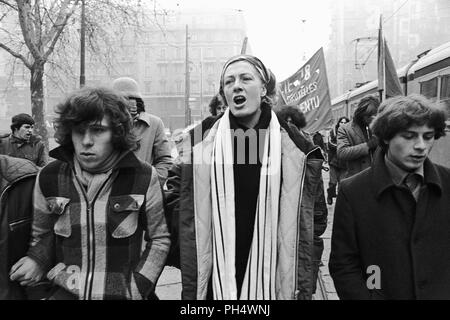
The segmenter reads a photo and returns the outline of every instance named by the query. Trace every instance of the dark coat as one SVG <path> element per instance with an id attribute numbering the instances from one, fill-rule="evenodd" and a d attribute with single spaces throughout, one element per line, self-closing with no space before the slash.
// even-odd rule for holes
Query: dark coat
<path id="1" fill-rule="evenodd" d="M 346 162 L 342 160 L 339 160 L 337 156 L 337 133 L 334 129 L 330 131 L 329 136 L 329 142 L 327 143 L 328 157 L 328 162 L 330 166 L 333 166 L 338 169 L 344 170 L 346 167 Z"/>
<path id="2" fill-rule="evenodd" d="M 342 299 L 450 299 L 450 196 L 450 169 L 434 164 L 427 159 L 424 164 L 424 175 L 425 179 L 417 205 L 409 189 L 394 184 L 384 163 L 384 152 L 377 152 L 373 166 L 350 178 L 342 181 L 335 209 L 331 251 L 329 267 L 338 295 Z M 369 277 L 373 275 L 373 271 L 367 272 L 368 266 L 376 266 L 380 267 L 381 288 L 369 290 L 366 282 Z"/>
<path id="3" fill-rule="evenodd" d="M 23 159 L 12 158 L 4 155 L 0 155 L 0 191 L 1 195 L 0 200 L 0 300 L 5 300 L 26 299 L 25 290 L 16 282 L 9 281 L 9 272 L 12 266 L 21 258 L 26 255 L 31 232 L 32 208 L 32 196 L 34 184 L 38 170 L 38 168 L 30 161 Z"/>
<path id="4" fill-rule="evenodd" d="M 342 178 L 347 178 L 367 168 L 371 165 L 371 154 L 368 146 L 366 142 L 368 141 L 367 135 L 365 135 L 359 125 L 352 121 L 339 127 L 337 134 L 337 158 L 345 162 L 347 168 Z"/>
<path id="5" fill-rule="evenodd" d="M 1 139 L 0 144 L 0 154 L 7 155 L 13 157 L 26 159 L 31 161 L 38 166 L 41 167 L 45 166 L 48 162 L 48 152 L 40 136 L 32 135 L 28 142 L 24 142 L 16 138 L 12 134 L 6 136 Z"/>

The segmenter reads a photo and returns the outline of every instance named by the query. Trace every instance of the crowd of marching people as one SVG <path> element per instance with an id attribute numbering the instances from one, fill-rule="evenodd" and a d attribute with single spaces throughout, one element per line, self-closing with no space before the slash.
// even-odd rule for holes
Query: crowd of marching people
<path id="1" fill-rule="evenodd" d="M 178 156 L 174 159 L 162 120 L 149 112 L 135 80 L 125 77 L 115 79 L 109 87 L 86 87 L 73 92 L 56 106 L 55 137 L 58 147 L 49 151 L 39 137 L 33 134 L 34 119 L 26 113 L 12 117 L 11 132 L 0 140 L 0 300 L 55 299 L 158 299 L 154 289 L 165 266 L 173 266 L 181 270 L 182 288 L 181 298 L 189 300 L 311 300 L 314 293 L 324 248 L 322 236 L 327 226 L 329 205 L 335 204 L 329 268 L 340 299 L 450 299 L 450 249 L 450 169 L 433 163 L 428 157 L 434 142 L 445 134 L 446 112 L 439 105 L 419 95 L 399 96 L 380 101 L 372 95 L 361 99 L 351 119 L 344 117 L 337 119 L 324 140 L 320 132 L 307 132 L 305 116 L 296 106 L 277 104 L 277 86 L 274 74 L 254 55 L 238 55 L 229 59 L 222 68 L 219 91 L 209 105 L 211 115 L 181 137 L 177 143 Z M 326 190 L 322 175 L 329 168 L 330 179 Z"/>

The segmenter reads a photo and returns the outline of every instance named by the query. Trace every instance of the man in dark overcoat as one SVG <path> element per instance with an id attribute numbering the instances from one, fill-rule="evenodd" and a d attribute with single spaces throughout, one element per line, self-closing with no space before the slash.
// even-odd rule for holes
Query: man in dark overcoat
<path id="1" fill-rule="evenodd" d="M 444 135 L 446 114 L 444 110 L 422 96 L 413 95 L 398 97 L 386 100 L 380 107 L 378 113 L 371 126 L 372 131 L 378 138 L 380 147 L 376 153 L 373 166 L 350 178 L 342 181 L 335 208 L 329 269 L 340 299 L 450 299 L 450 169 L 432 163 L 428 157 L 435 140 Z"/>

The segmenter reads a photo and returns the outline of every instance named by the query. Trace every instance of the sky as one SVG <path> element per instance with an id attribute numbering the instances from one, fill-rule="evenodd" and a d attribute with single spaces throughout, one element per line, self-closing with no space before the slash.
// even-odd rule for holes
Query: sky
<path id="1" fill-rule="evenodd" d="M 279 81 L 283 81 L 297 71 L 309 57 L 322 47 L 326 47 L 330 31 L 330 14 L 328 8 L 328 0 L 275 0 L 270 1 L 252 0 L 160 0 L 159 5 L 168 9 L 231 9 L 242 10 L 246 21 L 248 40 L 253 54 L 262 60 L 265 65 L 273 71 Z"/>

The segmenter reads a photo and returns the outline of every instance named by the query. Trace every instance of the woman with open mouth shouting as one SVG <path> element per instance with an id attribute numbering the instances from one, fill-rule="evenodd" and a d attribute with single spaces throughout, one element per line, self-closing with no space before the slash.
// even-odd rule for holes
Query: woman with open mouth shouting
<path id="1" fill-rule="evenodd" d="M 272 110 L 273 100 L 276 94 L 276 79 L 258 58 L 248 55 L 238 55 L 228 60 L 222 69 L 219 92 L 228 107 L 225 112 L 214 121 L 205 122 L 192 130 L 185 138 L 185 148 L 169 173 L 167 184 L 167 206 L 173 245 L 168 263 L 180 267 L 182 274 L 182 299 L 256 300 L 279 299 L 311 299 L 314 280 L 311 271 L 313 260 L 314 215 L 326 214 L 326 205 L 316 206 L 319 200 L 325 201 L 323 194 L 316 196 L 322 187 L 321 169 L 323 158 L 320 150 L 311 143 L 293 135 L 285 121 L 280 121 Z M 315 208 L 325 208 L 321 213 Z"/>

